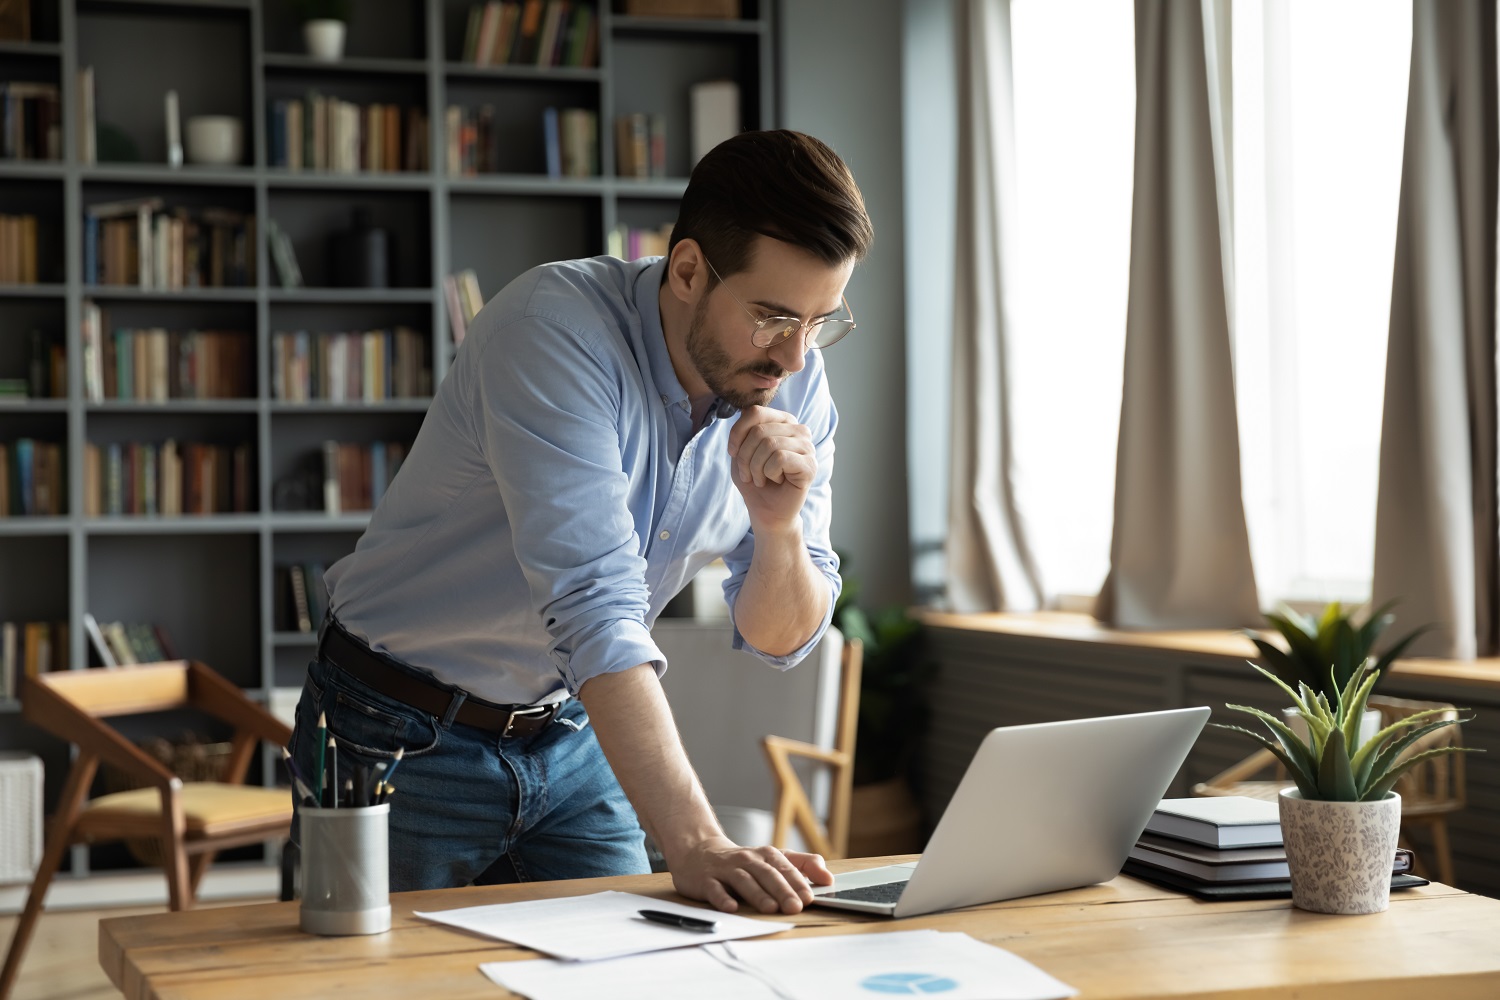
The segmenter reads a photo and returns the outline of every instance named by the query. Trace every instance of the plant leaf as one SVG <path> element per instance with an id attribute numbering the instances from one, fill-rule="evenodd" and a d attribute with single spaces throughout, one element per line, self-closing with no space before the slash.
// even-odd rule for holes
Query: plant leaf
<path id="1" fill-rule="evenodd" d="M 1313 799 L 1317 798 L 1317 783 L 1311 775 L 1302 771 L 1280 746 L 1265 736 L 1243 727 L 1218 723 L 1209 723 L 1214 727 L 1241 733 L 1258 742 L 1277 757 L 1286 768 L 1304 797 Z"/>
<path id="2" fill-rule="evenodd" d="M 1342 730 L 1332 728 L 1324 745 L 1319 762 L 1317 785 L 1320 798 L 1326 801 L 1357 801 L 1358 799 Z"/>
<path id="3" fill-rule="evenodd" d="M 1251 667 L 1278 686 L 1290 697 L 1297 708 L 1305 713 L 1310 710 L 1303 697 L 1291 688 L 1288 683 L 1254 662 L 1247 661 Z M 1307 685 L 1300 685 L 1302 691 L 1308 692 Z"/>
<path id="4" fill-rule="evenodd" d="M 1435 631 L 1437 626 L 1431 624 L 1427 624 L 1416 629 L 1396 642 L 1379 657 L 1376 664 L 1377 669 L 1383 670 L 1387 667 L 1396 659 L 1417 639 L 1428 632 Z"/>
<path id="5" fill-rule="evenodd" d="M 1474 752 L 1484 752 L 1482 748 L 1470 747 L 1448 746 L 1422 752 L 1403 762 L 1389 772 L 1378 782 L 1365 791 L 1360 801 L 1371 801 L 1383 798 L 1394 786 L 1403 774 L 1417 764 L 1427 759 L 1446 754 Z"/>
<path id="6" fill-rule="evenodd" d="M 1374 758 L 1369 769 L 1365 783 L 1382 781 L 1385 773 L 1395 765 L 1400 754 L 1428 733 L 1472 719 L 1472 716 L 1468 718 L 1443 719 L 1423 725 L 1404 734 L 1398 739 L 1393 740 Z M 1447 709 L 1434 709 L 1421 714 L 1426 717 L 1448 711 Z M 1414 714 L 1409 720 L 1418 720 L 1419 716 Z M 1394 730 L 1400 725 L 1387 728 Z"/>
<path id="7" fill-rule="evenodd" d="M 1369 613 L 1360 631 L 1360 641 L 1366 656 L 1374 646 L 1380 635 L 1395 619 L 1395 615 L 1391 613 L 1391 609 L 1396 605 L 1397 601 L 1392 599 Z"/>
<path id="8" fill-rule="evenodd" d="M 1272 714 L 1254 707 L 1231 704 L 1226 704 L 1225 708 L 1246 713 L 1255 716 L 1268 726 L 1289 755 L 1301 761 L 1307 773 L 1312 774 L 1316 772 L 1316 759 L 1310 747 L 1286 724 Z"/>
<path id="9" fill-rule="evenodd" d="M 1359 728 L 1362 722 L 1369 695 L 1379 677 L 1378 673 L 1363 671 L 1354 675 L 1340 700 L 1340 711 L 1344 714 L 1343 727 L 1346 746 L 1361 750 L 1357 741 Z M 1357 689 L 1353 687 L 1362 675 L 1364 679 Z"/>

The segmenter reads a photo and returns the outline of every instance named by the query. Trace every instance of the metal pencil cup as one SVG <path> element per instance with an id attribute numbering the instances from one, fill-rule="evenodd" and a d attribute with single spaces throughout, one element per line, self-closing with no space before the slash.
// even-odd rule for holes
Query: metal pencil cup
<path id="1" fill-rule="evenodd" d="M 300 837 L 302 872 L 301 929 L 319 935 L 359 935 L 385 932 L 390 929 L 388 824 L 390 807 L 388 803 L 371 806 L 332 809 L 304 807 L 300 809 Z"/>

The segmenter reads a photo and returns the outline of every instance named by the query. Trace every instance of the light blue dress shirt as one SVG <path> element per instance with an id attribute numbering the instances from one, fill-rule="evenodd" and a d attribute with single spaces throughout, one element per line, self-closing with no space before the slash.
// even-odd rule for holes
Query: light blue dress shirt
<path id="1" fill-rule="evenodd" d="M 514 280 L 477 315 L 396 479 L 387 490 L 355 550 L 327 571 L 331 605 L 341 624 L 373 646 L 490 702 L 533 704 L 561 700 L 593 676 L 651 662 L 660 675 L 667 662 L 648 631 L 666 603 L 706 564 L 722 556 L 732 573 L 723 590 L 732 613 L 754 550 L 748 515 L 733 479 L 726 443 L 736 416 L 710 420 L 694 435 L 688 397 L 674 373 L 661 326 L 658 295 L 666 264 L 661 257 L 632 262 L 604 257 L 543 265 Z M 734 644 L 781 668 L 793 666 L 821 639 L 842 584 L 829 536 L 836 415 L 819 352 L 812 351 L 803 370 L 786 379 L 772 404 L 811 429 L 819 470 L 801 513 L 807 551 L 830 585 L 829 611 L 806 646 L 782 658 L 753 650 L 735 630 Z"/>

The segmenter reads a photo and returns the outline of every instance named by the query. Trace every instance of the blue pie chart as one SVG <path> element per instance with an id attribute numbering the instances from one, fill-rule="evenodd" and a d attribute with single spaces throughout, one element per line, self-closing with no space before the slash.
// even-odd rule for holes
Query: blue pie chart
<path id="1" fill-rule="evenodd" d="M 943 993 L 958 988 L 958 983 L 954 980 L 943 976 L 926 973 L 888 973 L 869 977 L 861 982 L 861 987 L 868 991 L 881 994 L 915 996 Z"/>

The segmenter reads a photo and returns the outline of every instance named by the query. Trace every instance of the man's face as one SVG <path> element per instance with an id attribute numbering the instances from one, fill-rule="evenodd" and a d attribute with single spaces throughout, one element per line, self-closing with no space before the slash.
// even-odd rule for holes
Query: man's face
<path id="1" fill-rule="evenodd" d="M 768 348 L 756 348 L 752 342 L 756 320 L 771 316 L 788 316 L 810 320 L 842 311 L 841 295 L 852 271 L 852 262 L 833 268 L 800 248 L 762 236 L 757 238 L 748 269 L 727 277 L 697 302 L 687 334 L 686 349 L 701 379 L 714 394 L 737 408 L 766 405 L 774 398 L 783 380 L 805 366 L 806 330 Z"/>

